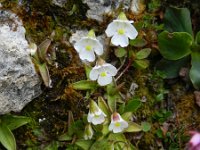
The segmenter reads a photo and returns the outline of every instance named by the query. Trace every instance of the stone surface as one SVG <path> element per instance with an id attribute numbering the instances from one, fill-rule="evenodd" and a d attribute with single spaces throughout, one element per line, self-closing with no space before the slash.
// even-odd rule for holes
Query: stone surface
<path id="1" fill-rule="evenodd" d="M 124 9 L 128 9 L 130 5 L 131 1 L 132 0 L 83 0 L 83 3 L 86 3 L 88 5 L 89 9 L 87 12 L 87 17 L 91 19 L 98 20 L 96 21 L 102 22 L 103 20 L 103 16 L 106 14 L 112 13 L 114 9 L 115 10 L 119 7 L 121 3 L 124 5 Z"/>
<path id="2" fill-rule="evenodd" d="M 40 86 L 41 82 L 36 72 L 29 56 L 30 51 L 28 48 L 28 43 L 25 38 L 25 30 L 20 19 L 14 14 L 8 11 L 0 10 L 0 57 L 1 55 L 0 62 L 0 114 L 4 114 L 13 111 L 18 112 L 28 103 L 34 98 L 38 96 L 41 92 Z"/>

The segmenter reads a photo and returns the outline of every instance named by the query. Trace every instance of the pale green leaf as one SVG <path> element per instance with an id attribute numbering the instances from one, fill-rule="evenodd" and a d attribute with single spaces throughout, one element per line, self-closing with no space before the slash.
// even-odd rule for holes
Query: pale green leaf
<path id="1" fill-rule="evenodd" d="M 72 88 L 76 89 L 77 90 L 91 90 L 96 89 L 98 85 L 97 84 L 96 82 L 88 80 L 83 80 L 76 82 L 72 84 Z"/>
<path id="2" fill-rule="evenodd" d="M 0 122 L 0 141 L 4 147 L 8 150 L 16 150 L 16 143 L 15 138 L 13 134 L 9 128 L 2 122 Z"/>
<path id="3" fill-rule="evenodd" d="M 124 131 L 127 132 L 138 132 L 142 130 L 142 127 L 139 125 L 133 122 L 130 122 L 128 128 Z"/>
<path id="4" fill-rule="evenodd" d="M 136 53 L 136 59 L 142 59 L 146 58 L 150 55 L 151 51 L 151 48 L 145 48 Z"/>
<path id="5" fill-rule="evenodd" d="M 75 144 L 81 148 L 83 150 L 90 150 L 90 148 L 93 143 L 93 141 L 91 140 L 77 140 Z"/>
<path id="6" fill-rule="evenodd" d="M 130 45 L 133 46 L 141 48 L 139 47 L 145 47 L 143 46 L 147 45 L 147 41 L 144 39 L 139 37 L 133 40 L 130 40 Z"/>
<path id="7" fill-rule="evenodd" d="M 46 87 L 51 87 L 51 81 L 48 68 L 46 64 L 47 63 L 42 63 L 44 64 L 38 64 L 38 69 L 39 67 L 40 74 Z"/>
<path id="8" fill-rule="evenodd" d="M 23 116 L 6 115 L 2 116 L 2 122 L 11 130 L 13 130 L 30 122 L 31 120 L 31 118 Z"/>
<path id="9" fill-rule="evenodd" d="M 108 116 L 110 116 L 111 112 L 109 111 L 109 107 L 108 106 L 102 97 L 98 97 L 98 105 L 104 113 Z"/>
<path id="10" fill-rule="evenodd" d="M 123 48 L 119 48 L 115 49 L 115 55 L 120 58 L 125 56 L 127 53 L 127 51 Z"/>
<path id="11" fill-rule="evenodd" d="M 151 128 L 151 124 L 147 122 L 142 122 L 141 125 L 143 131 L 146 132 L 150 130 Z"/>
<path id="12" fill-rule="evenodd" d="M 142 102 L 138 99 L 132 99 L 134 100 L 129 100 L 127 104 L 128 105 L 126 105 L 124 110 L 126 111 L 124 112 L 136 112 L 139 107 L 140 109 L 141 103 Z"/>
<path id="13" fill-rule="evenodd" d="M 145 59 L 141 60 L 135 60 L 133 64 L 134 67 L 138 69 L 146 69 L 149 65 L 149 61 Z"/>

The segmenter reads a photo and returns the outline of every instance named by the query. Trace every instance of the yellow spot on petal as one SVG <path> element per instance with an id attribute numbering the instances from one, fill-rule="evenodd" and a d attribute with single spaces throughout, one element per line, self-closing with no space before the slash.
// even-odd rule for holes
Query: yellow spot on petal
<path id="1" fill-rule="evenodd" d="M 91 51 L 92 47 L 89 45 L 88 45 L 84 48 L 88 51 Z"/>
<path id="2" fill-rule="evenodd" d="M 118 33 L 119 35 L 123 35 L 125 33 L 124 29 L 118 29 Z"/>
<path id="3" fill-rule="evenodd" d="M 106 72 L 101 72 L 100 76 L 103 77 L 105 77 L 107 75 Z"/>
<path id="4" fill-rule="evenodd" d="M 93 116 L 96 118 L 97 118 L 101 117 L 98 115 Z"/>
<path id="5" fill-rule="evenodd" d="M 116 127 L 120 127 L 122 125 L 118 122 L 116 122 L 115 125 Z"/>

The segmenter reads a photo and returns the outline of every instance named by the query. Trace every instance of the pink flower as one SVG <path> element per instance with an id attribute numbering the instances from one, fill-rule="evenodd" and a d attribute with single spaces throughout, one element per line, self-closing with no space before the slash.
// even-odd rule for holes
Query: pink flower
<path id="1" fill-rule="evenodd" d="M 189 133 L 193 136 L 192 137 L 189 142 L 187 146 L 187 150 L 200 150 L 200 133 L 198 132 L 192 131 Z"/>

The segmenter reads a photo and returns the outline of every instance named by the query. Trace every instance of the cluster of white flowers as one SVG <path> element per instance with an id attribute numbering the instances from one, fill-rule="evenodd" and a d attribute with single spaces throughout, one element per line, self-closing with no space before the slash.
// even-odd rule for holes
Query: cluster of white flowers
<path id="1" fill-rule="evenodd" d="M 88 112 L 87 120 L 90 124 L 88 124 L 85 129 L 84 138 L 85 139 L 91 139 L 93 135 L 93 131 L 91 125 L 92 124 L 94 125 L 96 125 L 104 123 L 107 116 L 105 114 L 99 107 L 95 101 L 91 100 L 90 105 L 89 114 Z M 128 122 L 123 119 L 119 113 L 115 112 L 111 115 L 111 122 L 109 126 L 109 131 L 113 131 L 113 133 L 118 133 L 123 132 L 127 127 L 128 129 Z"/>
<path id="2" fill-rule="evenodd" d="M 113 77 L 117 74 L 117 70 L 116 67 L 111 64 L 107 63 L 101 58 L 100 57 L 103 53 L 103 46 L 97 39 L 93 30 L 90 30 L 87 36 L 80 39 L 74 46 L 74 47 L 78 53 L 81 60 L 90 62 L 94 62 L 96 59 L 96 54 L 98 58 L 96 64 L 91 70 L 89 74 L 89 78 L 94 81 L 97 80 L 97 82 L 100 86 L 104 86 L 110 84 L 112 81 Z M 117 19 L 110 23 L 107 28 L 105 32 L 108 37 L 111 37 L 111 42 L 114 46 L 127 47 L 129 44 L 129 39 L 135 39 L 138 34 L 138 33 L 133 25 L 132 26 L 133 21 L 128 20 L 125 15 L 124 13 L 120 13 Z M 84 138 L 87 139 L 91 139 L 93 135 L 93 131 L 91 125 L 91 124 L 96 125 L 101 124 L 105 122 L 107 116 L 99 107 L 93 100 L 91 100 L 90 105 L 89 114 L 88 112 L 87 121 L 90 123 L 86 126 L 85 131 Z M 108 128 L 115 133 L 123 132 L 127 127 L 128 129 L 128 123 L 123 119 L 122 118 L 119 113 L 115 112 L 111 115 L 111 122 Z"/>
<path id="3" fill-rule="evenodd" d="M 110 23 L 107 28 L 105 32 L 108 37 L 112 37 L 111 39 L 111 43 L 116 46 L 126 47 L 129 43 L 129 39 L 135 39 L 138 34 L 138 33 L 135 28 L 131 23 L 133 23 L 133 21 L 129 21 L 126 17 L 124 13 L 120 13 L 117 19 Z M 95 55 L 100 56 L 103 54 L 103 46 L 97 39 L 93 30 L 90 30 L 87 36 L 80 39 L 74 46 L 74 47 L 78 53 L 81 60 L 85 60 L 89 62 L 94 62 L 96 59 Z M 117 74 L 117 69 L 111 64 L 107 63 L 100 58 L 100 59 L 97 60 L 96 66 L 93 67 L 90 73 L 89 78 L 92 80 L 97 80 L 97 81 L 100 86 L 104 86 L 109 84 L 112 82 L 112 78 Z"/>

